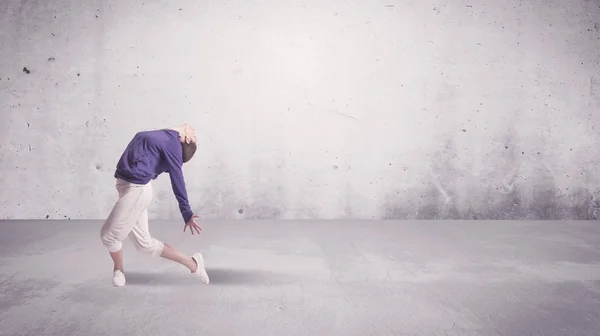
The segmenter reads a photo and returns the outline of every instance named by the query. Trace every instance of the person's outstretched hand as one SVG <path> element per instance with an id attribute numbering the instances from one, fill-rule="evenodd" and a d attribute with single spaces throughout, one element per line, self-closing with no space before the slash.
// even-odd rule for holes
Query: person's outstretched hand
<path id="1" fill-rule="evenodd" d="M 202 232 L 202 228 L 196 223 L 195 219 L 199 217 L 198 216 L 194 214 L 190 220 L 185 224 L 184 229 L 184 233 L 189 225 L 191 233 L 193 236 L 194 234 L 194 228 L 199 235 L 201 230 Z"/>

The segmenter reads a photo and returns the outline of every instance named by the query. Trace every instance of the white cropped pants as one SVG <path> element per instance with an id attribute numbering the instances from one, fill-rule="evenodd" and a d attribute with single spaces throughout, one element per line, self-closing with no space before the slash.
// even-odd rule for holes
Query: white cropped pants
<path id="1" fill-rule="evenodd" d="M 104 246 L 112 253 L 119 251 L 122 247 L 122 241 L 128 237 L 138 251 L 148 254 L 153 257 L 157 257 L 161 255 L 164 247 L 164 243 L 152 237 L 149 232 L 148 221 L 148 207 L 152 199 L 152 187 L 151 183 L 144 185 L 134 184 L 117 178 L 116 187 L 119 197 L 110 214 L 101 229 L 101 239 Z"/>

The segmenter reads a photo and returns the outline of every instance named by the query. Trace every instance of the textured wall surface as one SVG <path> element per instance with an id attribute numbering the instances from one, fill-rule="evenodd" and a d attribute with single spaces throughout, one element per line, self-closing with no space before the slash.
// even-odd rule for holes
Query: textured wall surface
<path id="1" fill-rule="evenodd" d="M 600 217 L 599 159 L 600 95 L 600 2 L 587 0 L 371 1 L 308 0 L 304 1 L 30 1 L 3 0 L 0 4 L 0 218 L 106 218 L 116 198 L 113 171 L 120 154 L 135 132 L 191 122 L 199 133 L 199 153 L 184 169 L 192 206 L 202 218 L 305 218 L 592 219 Z M 152 218 L 180 218 L 167 175 L 155 181 L 155 200 L 150 209 Z"/>

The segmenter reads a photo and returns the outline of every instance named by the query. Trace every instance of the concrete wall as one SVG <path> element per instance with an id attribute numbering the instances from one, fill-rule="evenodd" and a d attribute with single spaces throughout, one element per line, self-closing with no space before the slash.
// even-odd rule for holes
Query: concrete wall
<path id="1" fill-rule="evenodd" d="M 600 216 L 599 160 L 600 94 L 600 3 L 596 1 L 489 0 L 455 1 L 430 0 L 180 1 L 32 1 L 2 0 L 0 9 L 0 218 L 106 218 L 116 198 L 112 171 L 122 151 L 135 132 L 191 122 L 199 133 L 200 152 L 185 168 L 191 204 L 202 218 L 439 218 L 588 219 Z M 151 217 L 181 219 L 166 175 L 155 181 L 155 200 L 150 209 Z"/>

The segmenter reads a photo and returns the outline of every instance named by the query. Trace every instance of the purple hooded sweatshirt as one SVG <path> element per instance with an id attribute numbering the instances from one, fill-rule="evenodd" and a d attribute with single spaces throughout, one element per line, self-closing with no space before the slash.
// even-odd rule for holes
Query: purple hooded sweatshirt
<path id="1" fill-rule="evenodd" d="M 179 132 L 172 130 L 157 130 L 153 131 L 146 131 L 137 133 L 126 148 L 118 163 L 116 168 L 115 177 L 127 181 L 131 183 L 144 185 L 155 179 L 162 173 L 167 172 L 170 176 L 172 188 L 179 205 L 180 210 L 183 218 L 186 224 L 192 217 L 193 213 L 188 201 L 187 194 L 182 168 L 183 163 L 182 150 L 182 146 L 179 140 Z"/>

